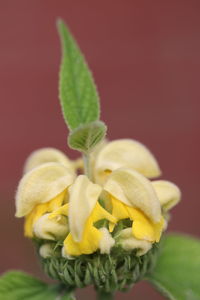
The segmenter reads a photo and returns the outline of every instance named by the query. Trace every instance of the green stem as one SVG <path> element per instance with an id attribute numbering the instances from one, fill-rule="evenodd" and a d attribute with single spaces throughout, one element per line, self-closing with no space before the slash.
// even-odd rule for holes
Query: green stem
<path id="1" fill-rule="evenodd" d="M 110 300 L 114 299 L 114 294 L 112 293 L 110 293 L 102 291 L 97 291 L 97 300 Z"/>
<path id="2" fill-rule="evenodd" d="M 84 167 L 85 175 L 87 175 L 90 180 L 91 178 L 91 172 L 90 167 L 89 154 L 84 153 L 83 155 Z"/>

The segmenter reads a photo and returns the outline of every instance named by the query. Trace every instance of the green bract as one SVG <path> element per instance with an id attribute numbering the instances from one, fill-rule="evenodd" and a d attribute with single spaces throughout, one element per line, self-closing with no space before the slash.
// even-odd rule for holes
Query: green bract
<path id="1" fill-rule="evenodd" d="M 114 248 L 109 255 L 105 254 L 100 254 L 99 252 L 89 255 L 82 255 L 72 259 L 68 259 L 61 257 L 50 257 L 42 260 L 43 268 L 46 274 L 52 278 L 60 281 L 66 285 L 67 289 L 82 288 L 92 284 L 98 292 L 114 293 L 118 291 L 125 291 L 133 286 L 137 281 L 144 279 L 144 277 L 155 265 L 157 257 L 158 247 L 159 246 L 156 245 L 146 254 L 140 257 L 136 256 L 136 251 L 126 251 L 120 247 Z"/>
<path id="2" fill-rule="evenodd" d="M 71 148 L 86 153 L 91 150 L 105 137 L 107 128 L 105 124 L 103 122 L 99 121 L 94 121 L 96 122 L 89 123 L 81 126 L 71 132 L 68 138 L 68 143 Z"/>

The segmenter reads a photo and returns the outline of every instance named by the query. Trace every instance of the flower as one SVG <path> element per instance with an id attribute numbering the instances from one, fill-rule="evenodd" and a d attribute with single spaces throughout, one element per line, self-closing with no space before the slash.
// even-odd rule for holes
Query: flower
<path id="1" fill-rule="evenodd" d="M 149 181 L 161 174 L 157 161 L 148 149 L 139 142 L 128 139 L 123 139 L 110 142 L 103 142 L 91 155 L 90 165 L 92 176 L 90 180 L 86 174 L 76 175 L 77 168 L 81 168 L 83 164 L 81 159 L 74 161 L 69 160 L 61 151 L 51 148 L 46 148 L 35 151 L 27 160 L 24 167 L 25 173 L 19 184 L 16 196 L 16 217 L 25 217 L 25 235 L 30 238 L 36 237 L 44 241 L 46 246 L 47 241 L 61 242 L 63 246 L 62 253 L 64 257 L 74 257 L 84 254 L 91 254 L 98 250 L 102 253 L 110 253 L 111 247 L 120 246 L 127 251 L 137 249 L 137 256 L 143 255 L 151 248 L 154 243 L 159 242 L 161 235 L 167 224 L 167 215 L 169 210 L 180 201 L 180 191 L 176 185 L 168 181 L 162 180 Z M 120 221 L 123 228 L 119 230 Z M 45 253 L 42 249 L 40 253 Z"/>

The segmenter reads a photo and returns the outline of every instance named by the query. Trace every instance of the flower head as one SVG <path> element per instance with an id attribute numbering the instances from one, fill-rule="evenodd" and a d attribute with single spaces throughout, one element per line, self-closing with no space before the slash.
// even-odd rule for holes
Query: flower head
<path id="1" fill-rule="evenodd" d="M 52 240 L 56 242 L 61 241 L 63 248 L 61 253 L 65 257 L 74 257 L 84 254 L 92 254 L 99 250 L 102 253 L 110 253 L 111 248 L 120 246 L 129 250 L 137 249 L 137 255 L 144 255 L 154 243 L 159 242 L 162 232 L 166 226 L 165 213 L 180 201 L 180 191 L 177 186 L 168 181 L 161 180 L 151 181 L 147 179 L 160 175 L 161 171 L 155 158 L 147 148 L 137 141 L 124 139 L 106 143 L 94 152 L 90 165 L 92 169 L 93 179 L 89 179 L 86 175 L 76 175 L 76 161 L 70 161 L 62 152 L 52 148 L 46 148 L 33 152 L 27 160 L 24 168 L 25 174 L 19 184 L 16 196 L 16 217 L 25 217 L 25 235 L 31 238 L 35 237 L 45 241 Z M 116 234 L 119 222 L 123 222 L 123 229 Z M 79 159 L 79 166 L 82 166 Z"/>

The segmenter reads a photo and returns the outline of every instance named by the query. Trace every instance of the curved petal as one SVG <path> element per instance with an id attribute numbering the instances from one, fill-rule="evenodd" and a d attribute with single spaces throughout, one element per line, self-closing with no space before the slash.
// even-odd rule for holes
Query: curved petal
<path id="1" fill-rule="evenodd" d="M 124 249 L 128 251 L 136 249 L 138 249 L 136 254 L 137 256 L 141 256 L 147 253 L 152 247 L 152 243 L 149 242 L 144 240 L 140 240 L 133 236 L 132 233 L 132 228 L 127 228 L 123 230 L 122 230 L 120 234 L 119 242 Z"/>
<path id="2" fill-rule="evenodd" d="M 105 171 L 113 171 L 119 168 L 123 167 L 132 169 L 137 171 L 147 177 L 150 178 L 158 177 L 161 173 L 159 166 L 156 160 L 150 151 L 142 144 L 134 140 L 128 139 L 122 139 L 113 141 L 104 146 L 98 154 L 94 168 L 96 182 L 102 183 L 105 179 L 106 176 Z"/>
<path id="3" fill-rule="evenodd" d="M 30 154 L 25 163 L 24 168 L 24 173 L 26 173 L 34 168 L 39 166 L 45 163 L 53 162 L 62 164 L 63 165 L 72 171 L 75 172 L 75 168 L 73 162 L 61 151 L 57 149 L 48 147 L 49 148 L 43 148 L 36 150 Z"/>
<path id="4" fill-rule="evenodd" d="M 54 251 L 55 245 L 50 243 L 46 243 L 42 245 L 39 249 L 39 253 L 41 257 L 46 258 L 54 256 Z"/>
<path id="5" fill-rule="evenodd" d="M 56 218 L 50 219 L 49 216 L 51 214 L 47 213 L 40 217 L 36 222 L 33 229 L 35 236 L 41 239 L 52 240 L 59 240 L 65 238 L 69 231 L 68 229 L 68 225 L 67 218 L 63 216 L 60 216 Z"/>
<path id="6" fill-rule="evenodd" d="M 169 210 L 177 204 L 180 200 L 181 196 L 181 192 L 179 188 L 173 183 L 168 181 L 162 180 L 158 180 L 153 182 L 152 183 L 153 187 L 156 192 L 157 195 L 162 207 L 163 211 L 167 212 Z"/>
<path id="7" fill-rule="evenodd" d="M 72 184 L 75 178 L 75 176 L 73 172 L 62 165 L 57 163 L 47 163 L 35 168 L 29 172 L 24 175 L 19 184 L 16 195 L 16 217 L 22 217 L 30 213 L 33 208 L 38 204 L 48 202 L 59 194 Z"/>
<path id="8" fill-rule="evenodd" d="M 69 198 L 69 224 L 71 233 L 75 242 L 81 242 L 82 236 L 86 222 L 96 204 L 102 190 L 100 186 L 91 182 L 85 175 L 79 175 L 76 179 L 73 185 L 70 187 L 69 192 L 70 197 Z"/>
<path id="9" fill-rule="evenodd" d="M 115 244 L 115 240 L 112 237 L 107 228 L 103 227 L 104 228 L 100 228 L 99 230 L 102 234 L 102 238 L 100 240 L 99 245 L 100 253 L 103 254 L 109 254 L 111 249 L 114 245 Z"/>
<path id="10" fill-rule="evenodd" d="M 118 200 L 129 206 L 134 207 L 139 209 L 151 220 L 155 223 L 160 221 L 161 217 L 161 208 L 160 203 L 150 181 L 138 172 L 125 168 L 121 168 L 111 173 L 106 182 L 104 188 L 109 194 Z"/>

